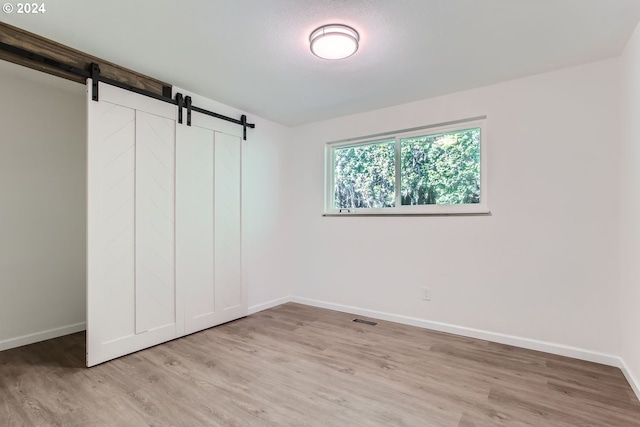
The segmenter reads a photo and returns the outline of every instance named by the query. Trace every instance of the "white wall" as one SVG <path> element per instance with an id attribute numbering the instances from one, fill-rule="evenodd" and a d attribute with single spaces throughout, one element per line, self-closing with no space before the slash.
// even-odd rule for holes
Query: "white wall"
<path id="1" fill-rule="evenodd" d="M 85 103 L 83 86 L 11 64 L 0 61 L 0 189 L 0 350 L 33 341 L 84 329 L 85 315 L 85 226 L 86 221 L 85 148 Z"/>
<path id="2" fill-rule="evenodd" d="M 244 240 L 243 253 L 245 265 L 244 272 L 248 287 L 249 312 L 279 304 L 291 295 L 293 288 L 292 272 L 287 254 L 289 249 L 287 236 L 290 228 L 289 221 L 288 205 L 282 202 L 285 198 L 284 193 L 289 177 L 285 175 L 288 156 L 287 148 L 291 137 L 291 129 L 249 114 L 248 121 L 256 123 L 256 130 L 249 130 L 248 139 L 245 144 L 243 170 L 243 196 Z M 234 114 L 230 112 L 233 117 L 239 117 L 239 111 Z"/>
<path id="3" fill-rule="evenodd" d="M 567 354 L 611 362 L 620 353 L 617 220 L 619 115 L 618 60 L 614 59 L 418 102 L 311 124 L 294 129 L 288 203 L 295 229 L 291 264 L 295 267 L 295 294 L 304 303 L 342 305 L 519 337 L 585 350 Z M 487 114 L 489 202 L 492 217 L 323 217 L 324 142 L 465 118 Z M 432 302 L 422 302 L 420 288 L 426 285 L 432 289 Z"/>
<path id="4" fill-rule="evenodd" d="M 620 213 L 620 230 L 621 322 L 621 352 L 631 383 L 635 384 L 636 393 L 640 396 L 640 229 L 640 25 L 636 30 L 622 57 L 622 108 L 623 134 L 621 139 L 620 198 L 621 202 Z"/>

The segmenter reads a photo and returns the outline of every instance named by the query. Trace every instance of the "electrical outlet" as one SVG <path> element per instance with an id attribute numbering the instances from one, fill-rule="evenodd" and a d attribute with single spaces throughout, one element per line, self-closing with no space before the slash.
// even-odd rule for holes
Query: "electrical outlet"
<path id="1" fill-rule="evenodd" d="M 424 287 L 423 289 L 422 287 L 423 294 L 422 299 L 425 301 L 431 301 L 431 289 L 429 288 Z"/>

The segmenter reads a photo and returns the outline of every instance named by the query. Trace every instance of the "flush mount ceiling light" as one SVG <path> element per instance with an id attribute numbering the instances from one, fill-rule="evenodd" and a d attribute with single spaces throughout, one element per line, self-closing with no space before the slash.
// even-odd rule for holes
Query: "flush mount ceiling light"
<path id="1" fill-rule="evenodd" d="M 357 51 L 359 44 L 359 35 L 356 30 L 348 26 L 340 24 L 330 24 L 319 27 L 311 33 L 309 40 L 312 53 L 321 58 L 326 59 L 343 59 L 352 55 Z"/>

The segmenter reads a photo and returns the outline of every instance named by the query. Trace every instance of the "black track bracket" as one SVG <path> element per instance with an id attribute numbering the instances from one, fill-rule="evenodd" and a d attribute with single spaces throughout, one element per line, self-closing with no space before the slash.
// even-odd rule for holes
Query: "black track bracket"
<path id="1" fill-rule="evenodd" d="M 191 122 L 192 104 L 192 100 L 190 96 L 186 96 L 185 99 L 185 103 L 187 110 L 187 126 L 191 126 Z"/>
<path id="2" fill-rule="evenodd" d="M 241 118 L 241 125 L 243 128 L 243 140 L 245 140 L 246 142 L 247 136 L 247 128 L 248 124 L 247 123 L 247 119 L 246 115 L 242 115 Z"/>
<path id="3" fill-rule="evenodd" d="M 183 123 L 183 117 L 184 99 L 182 94 L 181 93 L 177 93 L 175 98 L 178 108 L 178 123 L 181 124 Z"/>
<path id="4" fill-rule="evenodd" d="M 100 70 L 99 65 L 95 63 L 91 63 L 90 68 L 90 73 L 92 81 L 92 101 L 99 101 L 99 95 L 98 90 L 100 78 Z"/>

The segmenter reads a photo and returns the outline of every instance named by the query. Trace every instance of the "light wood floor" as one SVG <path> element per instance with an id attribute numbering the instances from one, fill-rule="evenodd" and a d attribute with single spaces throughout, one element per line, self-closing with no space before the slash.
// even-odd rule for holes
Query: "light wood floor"
<path id="1" fill-rule="evenodd" d="M 620 371 L 612 367 L 385 322 L 372 326 L 351 322 L 354 316 L 290 303 L 89 369 L 84 368 L 84 333 L 76 334 L 0 353 L 0 426 L 25 425 L 83 425 L 334 426 L 522 426 L 606 425 L 640 426 L 640 404 Z"/>

